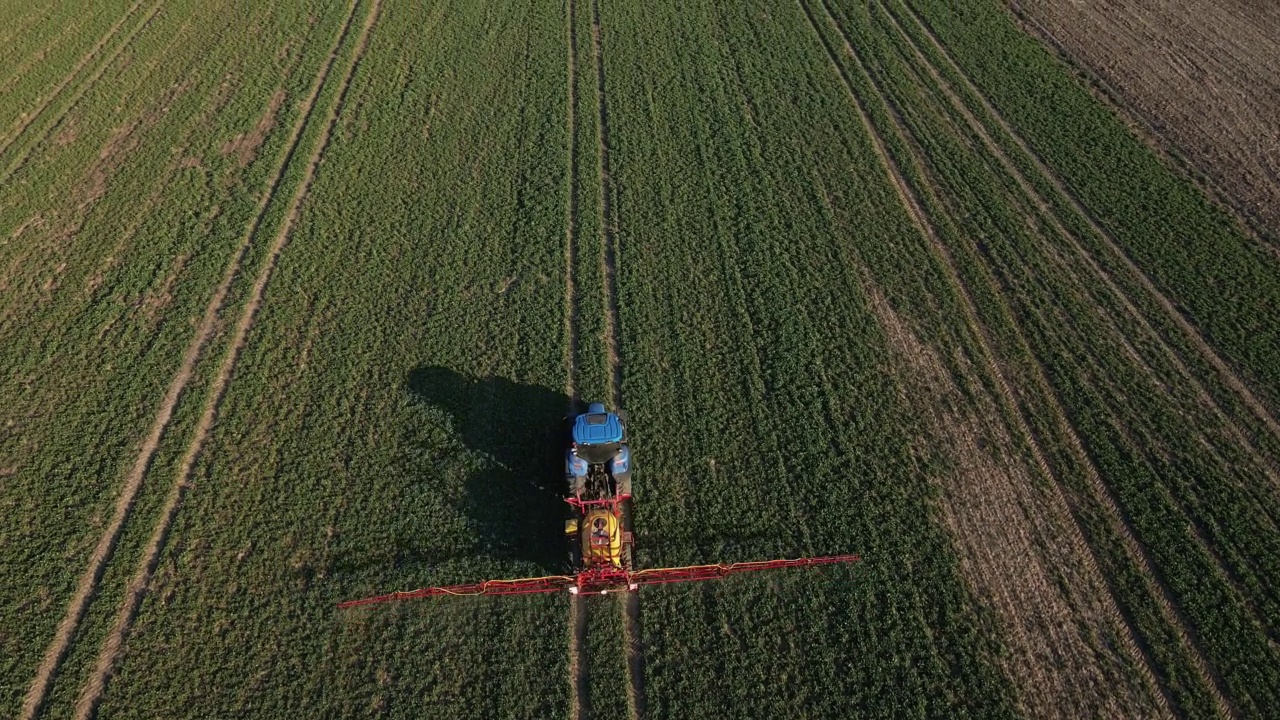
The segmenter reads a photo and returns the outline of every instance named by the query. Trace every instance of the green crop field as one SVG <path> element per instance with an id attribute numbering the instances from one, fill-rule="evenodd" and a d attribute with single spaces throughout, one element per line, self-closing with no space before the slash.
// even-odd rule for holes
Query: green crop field
<path id="1" fill-rule="evenodd" d="M 1160 155 L 996 0 L 658 0 L 246 2 L 242 0 L 125 0 L 75 4 L 0 2 L 0 718 L 438 717 L 1266 717 L 1280 702 L 1280 255 Z M 861 563 L 641 588 L 635 595 L 435 598 L 339 610 L 338 602 L 393 590 L 565 573 L 562 418 L 591 400 L 625 408 L 637 475 L 631 512 L 638 568 L 858 553 Z"/>

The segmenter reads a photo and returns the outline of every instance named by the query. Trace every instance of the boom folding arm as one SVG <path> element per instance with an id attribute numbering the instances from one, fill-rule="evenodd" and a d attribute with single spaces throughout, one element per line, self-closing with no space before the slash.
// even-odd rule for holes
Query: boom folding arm
<path id="1" fill-rule="evenodd" d="M 616 590 L 636 590 L 639 586 L 718 579 L 736 574 L 766 570 L 852 563 L 860 561 L 859 555 L 835 555 L 819 557 L 688 566 L 634 571 L 607 569 L 589 569 L 572 576 L 565 575 L 505 580 L 490 580 L 477 583 L 425 588 L 409 591 L 402 591 L 340 603 L 338 607 L 343 609 L 366 605 L 444 595 L 459 596 L 538 594 L 566 591 L 582 595 L 603 595 Z"/>

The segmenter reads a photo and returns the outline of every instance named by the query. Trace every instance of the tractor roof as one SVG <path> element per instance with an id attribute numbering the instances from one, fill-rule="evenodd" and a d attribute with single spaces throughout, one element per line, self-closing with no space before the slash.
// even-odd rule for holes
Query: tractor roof
<path id="1" fill-rule="evenodd" d="M 576 444 L 591 445 L 617 443 L 623 441 L 623 429 L 622 424 L 616 414 L 607 412 L 593 412 L 580 415 L 576 418 L 573 429 L 573 440 Z"/>

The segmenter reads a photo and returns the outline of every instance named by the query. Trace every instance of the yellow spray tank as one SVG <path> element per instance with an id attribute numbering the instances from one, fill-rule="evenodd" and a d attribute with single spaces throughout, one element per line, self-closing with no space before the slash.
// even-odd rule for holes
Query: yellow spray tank
<path id="1" fill-rule="evenodd" d="M 585 568 L 602 567 L 623 568 L 622 551 L 622 534 L 619 524 L 619 519 L 607 508 L 597 507 L 589 510 L 581 521 L 580 534 L 582 551 L 581 556 Z"/>

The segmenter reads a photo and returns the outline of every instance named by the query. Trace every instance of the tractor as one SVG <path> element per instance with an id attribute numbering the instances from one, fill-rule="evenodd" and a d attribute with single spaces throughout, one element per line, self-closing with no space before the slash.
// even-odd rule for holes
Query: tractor
<path id="1" fill-rule="evenodd" d="M 590 403 L 587 412 L 571 418 L 569 446 L 566 452 L 565 472 L 570 494 L 579 500 L 591 500 L 617 497 L 626 499 L 631 496 L 631 465 L 630 450 L 626 444 L 624 412 L 608 412 L 602 403 Z"/>
<path id="2" fill-rule="evenodd" d="M 590 403 L 587 412 L 570 418 L 569 446 L 565 458 L 565 472 L 568 490 L 566 500 L 572 509 L 572 516 L 565 521 L 565 533 L 569 540 L 571 564 L 574 570 L 601 573 L 615 573 L 631 571 L 631 534 L 623 505 L 631 496 L 631 458 L 625 435 L 625 412 L 608 412 L 602 403 Z"/>
<path id="3" fill-rule="evenodd" d="M 341 608 L 436 596 L 510 595 L 566 592 L 577 595 L 603 595 L 613 592 L 636 592 L 640 586 L 717 579 L 748 572 L 859 562 L 858 555 L 841 555 L 644 569 L 635 569 L 632 559 L 633 538 L 630 514 L 632 468 L 629 448 L 626 444 L 626 416 L 622 411 L 608 412 L 602 403 L 591 403 L 587 412 L 565 419 L 569 429 L 565 465 L 568 492 L 565 500 L 572 512 L 564 524 L 570 543 L 571 574 L 483 581 L 394 592 L 340 603 Z"/>

